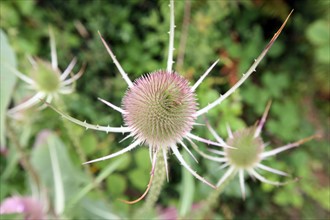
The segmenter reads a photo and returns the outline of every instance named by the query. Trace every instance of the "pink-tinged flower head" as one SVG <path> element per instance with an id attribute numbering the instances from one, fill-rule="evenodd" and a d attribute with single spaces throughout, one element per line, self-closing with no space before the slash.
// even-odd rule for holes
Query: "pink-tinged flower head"
<path id="1" fill-rule="evenodd" d="M 176 73 L 171 73 L 164 70 L 160 70 L 141 77 L 135 81 L 132 87 L 128 89 L 123 99 L 124 119 L 126 125 L 131 128 L 133 135 L 150 146 L 158 147 L 163 146 L 169 146 L 177 143 L 182 140 L 185 135 L 191 131 L 195 119 L 194 115 L 197 109 L 197 105 L 195 95 L 191 90 L 186 79 Z"/>
<path id="2" fill-rule="evenodd" d="M 3 201 L 0 206 L 0 215 L 7 214 L 21 213 L 24 214 L 24 219 L 27 220 L 37 220 L 35 219 L 41 220 L 46 219 L 43 209 L 43 207 L 41 203 L 35 199 L 30 197 L 22 197 L 15 196 L 8 198 Z"/>

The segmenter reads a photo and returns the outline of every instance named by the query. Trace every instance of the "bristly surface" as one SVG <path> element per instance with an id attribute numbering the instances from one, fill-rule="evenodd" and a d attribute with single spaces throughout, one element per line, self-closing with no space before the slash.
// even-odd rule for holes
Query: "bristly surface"
<path id="1" fill-rule="evenodd" d="M 133 86 L 127 91 L 123 99 L 123 104 L 125 125 L 131 128 L 133 134 L 136 138 L 146 142 L 150 147 L 159 146 L 169 146 L 177 143 L 182 140 L 185 135 L 192 129 L 195 118 L 194 115 L 197 109 L 197 105 L 195 95 L 191 90 L 186 79 L 176 73 L 171 73 L 163 70 L 159 70 L 139 78 L 135 81 Z"/>

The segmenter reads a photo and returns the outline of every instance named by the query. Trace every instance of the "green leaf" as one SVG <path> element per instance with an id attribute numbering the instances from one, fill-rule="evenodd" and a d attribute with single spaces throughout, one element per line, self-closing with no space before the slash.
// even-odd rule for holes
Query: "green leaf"
<path id="1" fill-rule="evenodd" d="M 8 214 L 0 215 L 0 219 L 7 220 L 13 220 L 24 219 L 24 215 L 20 213 L 15 213 L 13 214 Z"/>
<path id="2" fill-rule="evenodd" d="M 127 185 L 127 181 L 126 180 L 122 175 L 116 174 L 112 174 L 112 175 L 108 177 L 106 181 L 107 183 L 107 188 L 108 188 L 111 195 L 118 195 L 122 194 L 125 190 Z"/>
<path id="3" fill-rule="evenodd" d="M 5 33 L 0 28 L 0 48 L 1 54 L 0 59 L 1 63 L 0 68 L 0 129 L 0 145 L 5 147 L 5 134 L 4 136 L 5 129 L 5 124 L 6 110 L 8 107 L 17 78 L 15 74 L 13 74 L 8 68 L 8 66 L 16 68 L 16 58 L 14 52 L 9 44 Z"/>
<path id="4" fill-rule="evenodd" d="M 122 162 L 123 161 L 117 160 L 112 163 L 108 164 L 105 168 L 103 168 L 101 173 L 96 177 L 95 181 L 90 182 L 90 183 L 80 190 L 75 195 L 70 202 L 68 206 L 70 208 L 72 207 L 79 201 L 89 192 L 97 185 L 100 183 L 114 171 L 117 169 Z"/>
<path id="5" fill-rule="evenodd" d="M 187 171 L 182 165 L 181 168 L 183 175 L 183 179 L 181 183 L 180 203 L 179 214 L 181 216 L 185 216 L 191 209 L 192 203 L 193 203 L 195 187 L 194 178 L 189 171 Z M 183 153 L 185 158 L 191 157 L 190 156 L 186 151 Z"/>
<path id="6" fill-rule="evenodd" d="M 132 158 L 131 154 L 124 154 L 122 155 L 121 155 L 117 158 L 113 159 L 116 161 L 120 161 L 120 165 L 118 166 L 117 171 L 121 171 L 126 170 L 129 166 L 131 162 Z"/>
<path id="7" fill-rule="evenodd" d="M 329 64 L 330 60 L 330 44 L 326 44 L 328 45 L 325 45 L 316 49 L 316 57 L 318 61 L 325 64 Z"/>
<path id="8" fill-rule="evenodd" d="M 32 13 L 35 3 L 34 1 L 17 1 L 16 3 L 19 9 L 22 13 L 22 14 L 27 16 Z"/>
<path id="9" fill-rule="evenodd" d="M 66 203 L 66 201 L 79 191 L 79 186 L 88 179 L 82 175 L 81 171 L 74 166 L 67 152 L 66 147 L 60 139 L 53 133 L 49 131 L 44 131 L 39 134 L 37 140 L 34 147 L 32 151 L 31 160 L 32 164 L 35 168 L 44 186 L 48 186 L 47 191 L 53 199 L 57 213 L 58 214 L 62 213 Z"/>
<path id="10" fill-rule="evenodd" d="M 134 154 L 134 157 L 138 167 L 145 170 L 149 171 L 151 170 L 151 166 L 149 153 L 147 148 L 143 148 L 139 150 Z"/>
<path id="11" fill-rule="evenodd" d="M 150 176 L 148 172 L 143 169 L 135 169 L 131 171 L 130 171 L 128 175 L 130 181 L 132 182 L 133 186 L 142 191 L 144 191 L 147 187 L 148 181 Z"/>
<path id="12" fill-rule="evenodd" d="M 290 80 L 288 77 L 288 74 L 282 74 L 280 73 L 274 74 L 270 72 L 267 72 L 262 75 L 262 81 L 264 88 L 266 88 L 271 97 L 280 98 L 283 94 L 283 90 L 287 88 L 288 88 Z"/>
<path id="13" fill-rule="evenodd" d="M 81 204 L 82 211 L 79 211 L 80 218 L 78 219 L 111 219 L 115 220 L 117 219 L 121 219 L 120 217 L 113 213 L 109 211 L 110 207 L 109 207 L 103 202 L 99 200 L 95 201 L 88 199 L 84 199 Z"/>
<path id="14" fill-rule="evenodd" d="M 317 21 L 311 24 L 308 28 L 306 32 L 307 37 L 313 44 L 318 45 L 322 45 L 329 44 L 330 32 L 329 26 L 329 22 L 322 20 L 317 20 Z"/>
<path id="15" fill-rule="evenodd" d="M 87 155 L 89 156 L 93 154 L 96 148 L 97 144 L 97 139 L 93 133 L 87 133 L 82 136 L 81 146 L 86 154 Z"/>
<path id="16" fill-rule="evenodd" d="M 298 191 L 294 189 L 294 185 L 287 185 L 287 186 L 279 188 L 277 191 L 277 192 L 273 198 L 273 201 L 277 204 L 283 206 L 287 206 L 291 205 L 297 208 L 301 208 L 303 204 L 304 201 L 300 195 L 299 197 L 299 193 Z"/>

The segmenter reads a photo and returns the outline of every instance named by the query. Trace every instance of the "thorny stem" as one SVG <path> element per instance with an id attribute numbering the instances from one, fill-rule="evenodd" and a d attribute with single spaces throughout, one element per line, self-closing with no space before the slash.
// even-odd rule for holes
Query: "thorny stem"
<path id="1" fill-rule="evenodd" d="M 165 160 L 164 162 L 163 152 L 159 150 L 157 154 L 157 159 L 155 171 L 152 185 L 148 194 L 145 202 L 142 207 L 138 210 L 134 216 L 134 219 L 143 218 L 141 217 L 146 218 L 150 213 L 153 210 L 154 206 L 158 199 L 163 185 L 166 179 Z"/>
<path id="2" fill-rule="evenodd" d="M 77 153 L 81 163 L 82 163 L 87 161 L 87 157 L 82 149 L 78 140 L 77 135 L 75 135 L 72 129 L 71 124 L 68 123 L 68 121 L 64 120 L 64 126 L 68 133 L 68 135 L 73 144 L 74 147 Z M 66 112 L 66 106 L 62 100 L 58 99 L 56 102 L 57 106 L 61 108 L 62 110 Z M 92 176 L 89 165 L 85 165 L 87 166 L 84 166 L 85 171 L 90 177 Z"/>
<path id="3" fill-rule="evenodd" d="M 170 3 L 169 8 L 170 6 L 170 23 L 169 40 L 168 56 L 167 65 L 167 70 L 168 72 L 172 72 L 172 66 L 174 61 L 173 60 L 174 42 L 174 30 L 175 26 L 174 21 L 174 0 L 171 0 Z"/>
<path id="4" fill-rule="evenodd" d="M 123 69 L 119 62 L 117 61 L 116 57 L 113 53 L 111 49 L 107 44 L 103 37 L 102 36 L 100 32 L 98 32 L 99 35 L 102 41 L 102 42 L 106 48 L 106 49 L 111 57 L 118 70 L 122 76 L 124 80 L 125 80 L 129 87 L 132 87 L 133 85 L 132 81 L 129 78 L 127 74 Z"/>
<path id="5" fill-rule="evenodd" d="M 70 139 L 73 144 L 74 148 L 78 155 L 80 162 L 85 162 L 87 161 L 87 157 L 85 153 L 82 148 L 81 149 L 80 143 L 77 137 L 74 133 L 72 129 L 71 124 L 66 120 L 64 120 L 64 126 L 68 133 L 68 135 Z M 88 176 L 95 184 L 97 187 L 95 188 L 99 188 L 100 186 L 95 180 L 94 176 L 93 175 L 91 172 L 90 166 L 91 165 L 87 164 L 83 166 L 85 172 Z M 61 107 L 65 112 L 66 110 L 66 106 L 62 100 L 58 99 L 57 101 L 57 105 Z"/>
<path id="6" fill-rule="evenodd" d="M 81 121 L 70 116 L 59 110 L 46 101 L 42 99 L 39 98 L 40 102 L 41 101 L 49 107 L 59 114 L 64 118 L 70 121 L 87 129 L 89 129 L 107 132 L 107 133 L 111 132 L 116 133 L 123 133 L 130 132 L 130 128 L 126 127 L 117 127 L 103 126 L 90 124 L 85 121 Z"/>
<path id="7" fill-rule="evenodd" d="M 68 122 L 70 121 L 64 120 L 64 126 L 68 133 L 68 135 L 70 139 L 73 144 L 74 148 L 78 155 L 80 162 L 85 162 L 87 161 L 87 157 L 83 149 L 81 148 L 79 139 L 78 138 L 74 133 L 71 126 L 71 123 Z M 103 191 L 100 184 L 101 184 L 100 181 L 97 181 L 92 173 L 90 168 L 90 164 L 83 164 L 84 170 L 87 175 L 92 182 L 95 188 L 99 195 L 103 195 L 105 194 L 101 192 Z M 58 99 L 56 104 L 61 108 L 62 108 L 65 113 L 67 108 L 65 104 L 62 100 Z"/>
<path id="8" fill-rule="evenodd" d="M 278 30 L 259 56 L 254 62 L 252 65 L 239 81 L 230 89 L 223 95 L 219 95 L 221 96 L 216 100 L 210 104 L 196 112 L 195 116 L 197 117 L 206 113 L 214 107 L 218 105 L 229 96 L 237 90 L 240 86 L 252 73 L 256 71 L 256 68 L 258 65 L 260 63 L 271 47 L 282 31 L 288 20 L 293 11 L 294 10 L 292 10 L 285 20 L 282 25 Z"/>
<path id="9" fill-rule="evenodd" d="M 234 177 L 235 177 L 236 173 L 237 172 L 233 172 L 226 180 L 223 184 L 218 187 L 215 191 L 212 191 L 205 201 L 202 203 L 202 207 L 201 207 L 196 211 L 193 212 L 189 215 L 183 218 L 184 219 L 205 219 L 206 215 L 217 205 L 218 199 L 220 195 L 224 190 L 225 188 Z"/>

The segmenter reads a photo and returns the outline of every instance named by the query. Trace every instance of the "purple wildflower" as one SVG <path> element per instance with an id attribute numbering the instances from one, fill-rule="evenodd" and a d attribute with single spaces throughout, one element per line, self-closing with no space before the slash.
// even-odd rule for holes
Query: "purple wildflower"
<path id="1" fill-rule="evenodd" d="M 9 198 L 8 198 L 3 201 L 0 206 L 0 215 L 7 214 L 21 213 L 24 214 L 25 220 L 34 220 L 36 219 L 41 220 L 46 219 L 42 204 L 37 200 L 31 197 L 24 197 L 14 196 Z"/>

